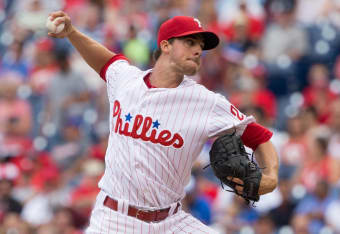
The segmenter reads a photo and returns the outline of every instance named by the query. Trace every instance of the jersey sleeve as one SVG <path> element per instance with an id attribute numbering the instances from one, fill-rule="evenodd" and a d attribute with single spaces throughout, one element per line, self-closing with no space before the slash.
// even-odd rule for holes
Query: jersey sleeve
<path id="1" fill-rule="evenodd" d="M 122 68 L 127 67 L 129 64 L 128 60 L 124 55 L 120 54 L 117 54 L 111 58 L 103 67 L 100 72 L 100 77 L 106 82 L 110 81 L 112 79 L 114 80 L 118 78 L 118 74 L 121 69 Z"/>
<path id="2" fill-rule="evenodd" d="M 125 82 L 131 77 L 140 71 L 137 67 L 130 65 L 129 61 L 128 60 L 125 56 L 121 54 L 116 54 L 118 55 L 113 56 L 103 67 L 100 72 L 100 76 L 107 84 L 108 94 L 109 98 L 113 97 L 114 94 L 117 89 L 121 83 Z"/>
<path id="3" fill-rule="evenodd" d="M 257 146 L 267 141 L 272 137 L 273 133 L 266 128 L 256 123 L 254 117 L 250 116 L 247 116 L 242 113 L 224 97 L 217 93 L 216 101 L 215 105 L 211 113 L 209 120 L 209 137 L 212 137 L 220 135 L 226 132 L 231 129 L 235 129 L 237 135 L 241 136 L 243 143 L 254 151 L 256 150 Z"/>
<path id="4" fill-rule="evenodd" d="M 229 130 L 236 129 L 236 134 L 241 136 L 249 123 L 255 122 L 255 118 L 251 116 L 247 116 L 242 113 L 223 96 L 219 94 L 216 94 L 215 104 L 211 112 L 209 117 L 208 128 L 208 136 L 209 138 L 221 135 Z"/>

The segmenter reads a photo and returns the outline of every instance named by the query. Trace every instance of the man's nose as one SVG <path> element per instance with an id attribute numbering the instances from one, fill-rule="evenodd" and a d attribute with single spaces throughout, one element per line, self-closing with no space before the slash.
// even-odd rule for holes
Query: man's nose
<path id="1" fill-rule="evenodd" d="M 198 45 L 194 47 L 194 56 L 196 57 L 200 57 L 202 53 L 202 49 L 200 45 Z"/>

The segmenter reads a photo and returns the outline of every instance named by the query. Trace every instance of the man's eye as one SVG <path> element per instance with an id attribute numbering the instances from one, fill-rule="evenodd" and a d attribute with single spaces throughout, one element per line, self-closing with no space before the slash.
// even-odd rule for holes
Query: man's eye
<path id="1" fill-rule="evenodd" d="M 194 45 L 194 41 L 189 39 L 186 41 L 189 46 L 193 46 Z"/>

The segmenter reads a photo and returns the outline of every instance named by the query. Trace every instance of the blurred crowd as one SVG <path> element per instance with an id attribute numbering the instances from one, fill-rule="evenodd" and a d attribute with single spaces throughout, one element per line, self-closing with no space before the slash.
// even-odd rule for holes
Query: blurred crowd
<path id="1" fill-rule="evenodd" d="M 124 53 L 132 63 L 143 69 L 152 67 L 158 27 L 164 20 L 176 15 L 187 15 L 197 17 L 206 28 L 215 32 L 220 36 L 221 42 L 218 48 L 203 54 L 201 71 L 193 79 L 210 89 L 225 96 L 244 113 L 254 116 L 258 122 L 275 132 L 272 140 L 280 156 L 279 187 L 272 193 L 262 196 L 259 202 L 249 207 L 241 198 L 223 190 L 210 169 L 202 170 L 209 160 L 208 154 L 211 142 L 207 143 L 194 166 L 191 180 L 186 189 L 187 195 L 183 203 L 183 208 L 208 225 L 223 233 L 278 233 L 282 234 L 299 233 L 340 233 L 340 20 L 340 0 L 109 0 L 0 0 L 0 234 L 81 234 L 86 226 L 98 190 L 97 183 L 103 173 L 105 154 L 109 130 L 109 114 L 105 83 L 81 58 L 66 39 L 48 39 L 45 24 L 49 12 L 62 9 L 67 12 L 78 29 L 117 53 Z"/>

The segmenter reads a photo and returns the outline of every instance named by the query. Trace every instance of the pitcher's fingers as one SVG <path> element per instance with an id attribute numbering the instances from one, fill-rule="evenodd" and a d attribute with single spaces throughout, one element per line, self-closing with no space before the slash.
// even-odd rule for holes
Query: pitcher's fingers
<path id="1" fill-rule="evenodd" d="M 243 187 L 241 186 L 236 185 L 235 188 L 239 194 L 243 194 Z"/>
<path id="2" fill-rule="evenodd" d="M 56 20 L 55 25 L 57 26 L 61 24 L 66 22 L 66 17 L 64 16 L 62 17 L 60 17 Z"/>
<path id="3" fill-rule="evenodd" d="M 59 34 L 57 34 L 49 32 L 48 35 L 49 36 L 56 38 L 61 38 L 63 37 Z"/>
<path id="4" fill-rule="evenodd" d="M 243 184 L 245 183 L 240 179 L 235 177 L 233 178 L 229 176 L 228 175 L 227 179 L 231 180 L 236 183 L 244 185 Z"/>
<path id="5" fill-rule="evenodd" d="M 50 32 L 49 31 L 48 36 L 55 37 L 56 37 L 56 34 Z"/>
<path id="6" fill-rule="evenodd" d="M 62 11 L 54 11 L 56 12 L 52 12 L 48 15 L 51 17 L 51 21 L 52 20 L 58 17 L 65 17 L 66 13 Z"/>

